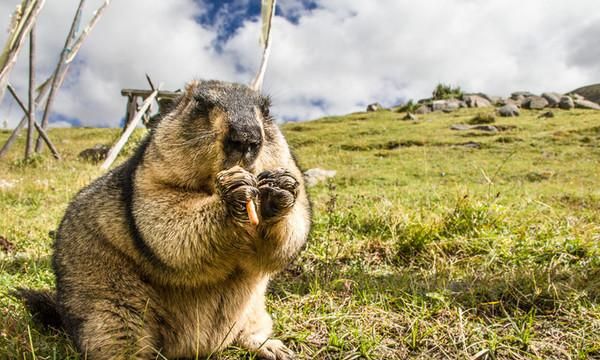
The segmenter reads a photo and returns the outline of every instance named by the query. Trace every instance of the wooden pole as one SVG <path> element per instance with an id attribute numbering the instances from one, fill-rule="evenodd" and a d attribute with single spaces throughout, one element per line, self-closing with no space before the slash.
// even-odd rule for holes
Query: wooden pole
<path id="1" fill-rule="evenodd" d="M 66 65 L 72 62 L 80 48 L 83 42 L 87 37 L 91 31 L 93 29 L 108 6 L 112 0 L 106 0 L 94 13 L 93 17 L 74 43 L 72 45 L 71 50 L 66 60 Z"/>
<path id="2" fill-rule="evenodd" d="M 61 159 L 60 155 L 48 136 L 44 129 L 39 126 L 37 122 L 33 122 L 34 127 L 37 129 L 41 137 L 46 143 L 51 150 L 53 155 L 57 160 Z M 9 84 L 7 84 L 7 88 L 13 97 L 21 108 L 25 113 L 28 118 L 29 116 L 28 110 L 25 106 L 16 93 L 13 87 Z"/>
<path id="3" fill-rule="evenodd" d="M 34 97 L 35 87 L 35 48 L 36 44 L 35 29 L 35 25 L 31 27 L 30 36 L 29 63 L 29 78 L 28 101 L 28 128 L 25 153 L 25 158 L 27 159 L 30 157 L 33 150 L 34 123 L 35 121 L 35 101 Z"/>
<path id="4" fill-rule="evenodd" d="M 127 111 L 125 119 L 125 123 L 123 124 L 123 128 L 122 133 L 124 133 L 126 129 L 132 121 L 136 113 L 137 109 L 137 96 L 135 95 L 131 95 L 128 97 L 127 110 Z"/>
<path id="5" fill-rule="evenodd" d="M 15 23 L 9 34 L 6 44 L 0 56 L 0 102 L 2 101 L 6 87 L 9 80 L 9 75 L 16 61 L 21 48 L 26 37 L 35 23 L 40 12 L 46 0 L 30 0 L 32 1 L 23 0 L 19 9 L 13 15 Z"/>
<path id="6" fill-rule="evenodd" d="M 14 143 L 20 132 L 24 127 L 27 123 L 28 119 L 27 115 L 24 115 L 17 126 L 13 131 L 3 146 L 0 150 L 0 159 L 4 157 L 7 153 Z M 45 82 L 40 85 L 37 90 L 37 95 L 35 99 L 35 106 L 39 105 L 42 101 L 48 90 L 51 78 L 48 78 Z"/>
<path id="7" fill-rule="evenodd" d="M 136 114 L 132 121 L 130 122 L 118 141 L 109 151 L 107 155 L 107 158 L 101 166 L 101 169 L 106 170 L 110 167 L 125 144 L 146 111 L 150 106 L 152 102 L 155 98 L 157 96 L 158 90 L 154 90 L 149 97 L 145 100 L 140 109 Z"/>
<path id="8" fill-rule="evenodd" d="M 261 37 L 264 47 L 263 53 L 260 66 L 256 76 L 251 83 L 250 86 L 253 90 L 260 91 L 262 87 L 271 50 L 271 38 L 272 22 L 275 12 L 276 4 L 276 0 L 269 1 L 263 1 L 262 8 L 263 6 L 263 28 L 261 33 Z M 271 8 L 264 8 L 269 6 Z"/>
<path id="9" fill-rule="evenodd" d="M 81 17 L 83 7 L 86 0 L 81 0 L 75 14 L 68 34 L 65 43 L 54 72 L 49 94 L 45 106 L 41 122 L 42 129 L 46 129 L 47 126 L 51 108 L 55 94 L 59 86 L 59 75 L 68 55 L 70 45 L 75 34 L 77 25 Z M 42 139 L 38 137 L 35 150 L 37 152 L 41 152 L 42 148 Z"/>

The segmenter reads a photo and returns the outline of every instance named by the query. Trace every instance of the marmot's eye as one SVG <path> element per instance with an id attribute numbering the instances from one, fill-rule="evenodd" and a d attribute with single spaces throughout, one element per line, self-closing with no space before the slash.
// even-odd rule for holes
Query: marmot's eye
<path id="1" fill-rule="evenodd" d="M 202 97 L 195 97 L 196 105 L 196 107 L 200 110 L 210 111 L 210 109 L 214 106 Z"/>

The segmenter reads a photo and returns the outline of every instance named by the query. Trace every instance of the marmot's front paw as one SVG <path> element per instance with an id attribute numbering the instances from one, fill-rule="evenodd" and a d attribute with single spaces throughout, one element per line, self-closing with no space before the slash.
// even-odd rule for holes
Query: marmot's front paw
<path id="1" fill-rule="evenodd" d="M 298 194 L 299 183 L 291 172 L 283 168 L 264 171 L 258 175 L 258 188 L 260 192 L 260 205 L 262 218 L 267 219 L 284 215 L 292 208 L 295 203 L 296 198 Z"/>
<path id="2" fill-rule="evenodd" d="M 219 194 L 225 203 L 227 210 L 233 218 L 240 222 L 249 222 L 248 214 L 246 208 L 247 201 L 256 199 L 259 193 L 255 176 L 249 172 L 238 166 L 233 167 L 233 168 L 219 172 L 216 177 L 216 187 Z"/>

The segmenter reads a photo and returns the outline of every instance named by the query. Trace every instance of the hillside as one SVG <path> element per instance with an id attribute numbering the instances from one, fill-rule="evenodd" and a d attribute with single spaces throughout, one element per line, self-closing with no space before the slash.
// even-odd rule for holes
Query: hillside
<path id="1" fill-rule="evenodd" d="M 585 86 L 574 90 L 569 93 L 575 93 L 580 95 L 589 100 L 597 103 L 600 104 L 600 84 L 595 84 L 593 85 Z"/>
<path id="2" fill-rule="evenodd" d="M 268 306 L 274 315 L 276 336 L 288 343 L 303 359 L 422 359 L 445 358 L 493 359 L 600 358 L 600 112 L 588 110 L 555 111 L 555 117 L 541 120 L 537 111 L 523 110 L 520 117 L 495 119 L 500 132 L 450 130 L 451 125 L 466 123 L 482 110 L 464 108 L 455 112 L 422 114 L 419 121 L 403 121 L 404 114 L 388 111 L 360 113 L 282 126 L 303 168 L 319 167 L 338 171 L 333 181 L 309 189 L 314 207 L 314 229 L 305 252 L 270 285 Z M 9 289 L 19 286 L 44 288 L 53 286 L 50 258 L 51 240 L 48 233 L 56 228 L 69 199 L 83 186 L 102 173 L 96 165 L 77 161 L 78 152 L 97 143 L 108 143 L 118 137 L 118 129 L 52 129 L 51 134 L 66 161 L 56 162 L 49 155 L 23 163 L 21 151 L 12 150 L 9 159 L 0 160 L 0 225 L 0 234 L 15 247 L 0 252 L 0 352 L 8 358 L 42 358 L 76 358 L 73 345 L 59 333 L 39 329 L 16 300 L 6 296 Z M 245 354 L 234 348 L 217 358 L 236 359 Z M 8 137 L 8 132 L 0 132 L 0 143 Z"/>

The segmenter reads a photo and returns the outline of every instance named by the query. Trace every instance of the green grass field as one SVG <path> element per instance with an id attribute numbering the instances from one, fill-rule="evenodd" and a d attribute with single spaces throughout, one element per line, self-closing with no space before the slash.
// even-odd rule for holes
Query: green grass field
<path id="1" fill-rule="evenodd" d="M 600 359 L 600 112 L 581 110 L 557 111 L 553 119 L 537 119 L 538 112 L 525 111 L 521 117 L 495 120 L 505 131 L 494 133 L 449 130 L 451 125 L 470 121 L 479 111 L 462 109 L 458 112 L 423 115 L 418 122 L 402 121 L 403 114 L 387 111 L 356 114 L 282 126 L 304 169 L 319 167 L 338 170 L 333 181 L 310 188 L 314 209 L 314 228 L 305 252 L 271 284 L 267 302 L 276 322 L 275 333 L 305 359 Z M 62 334 L 44 331 L 34 324 L 20 303 L 6 294 L 16 286 L 47 288 L 54 286 L 50 263 L 51 231 L 56 228 L 71 196 L 101 173 L 99 166 L 77 160 L 78 152 L 97 143 L 109 143 L 118 137 L 119 129 L 57 129 L 50 132 L 66 161 L 57 162 L 48 155 L 22 162 L 23 137 L 7 159 L 0 160 L 0 179 L 15 183 L 14 187 L 0 189 L 0 234 L 15 245 L 11 251 L 0 251 L 0 358 L 49 359 L 78 358 L 73 346 Z M 248 356 L 233 347 L 215 358 L 236 359 Z M 1 144 L 9 136 L 7 131 L 0 133 Z"/>

